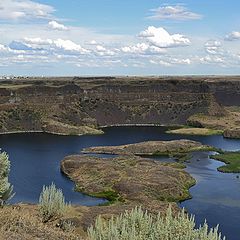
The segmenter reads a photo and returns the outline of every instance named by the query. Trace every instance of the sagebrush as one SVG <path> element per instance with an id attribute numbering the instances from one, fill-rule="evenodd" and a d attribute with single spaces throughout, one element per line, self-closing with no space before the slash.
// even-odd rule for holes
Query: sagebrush
<path id="1" fill-rule="evenodd" d="M 221 233 L 218 233 L 218 226 L 215 228 L 209 228 L 206 221 L 203 226 L 199 228 L 196 228 L 195 221 L 194 217 L 186 214 L 183 209 L 177 216 L 173 216 L 171 208 L 168 209 L 166 216 L 162 216 L 160 213 L 156 216 L 147 212 L 148 211 L 144 212 L 140 207 L 137 207 L 131 211 L 127 211 L 123 214 L 117 217 L 113 217 L 109 220 L 105 221 L 101 216 L 97 218 L 95 225 L 88 229 L 88 235 L 90 240 L 161 240 L 222 240 L 226 239 L 221 237 Z"/>
<path id="2" fill-rule="evenodd" d="M 8 154 L 6 152 L 2 152 L 1 154 L 0 152 L 0 207 L 4 206 L 7 202 L 9 200 L 14 196 L 13 190 L 13 186 L 9 183 L 9 179 L 8 178 L 10 171 L 10 163 Z"/>
<path id="3" fill-rule="evenodd" d="M 41 215 L 44 222 L 49 221 L 50 219 L 62 216 L 67 209 L 69 205 L 65 202 L 65 198 L 63 194 L 61 189 L 57 189 L 54 183 L 53 183 L 49 186 L 43 186 L 42 192 L 41 192 L 39 200 L 39 211 Z"/>

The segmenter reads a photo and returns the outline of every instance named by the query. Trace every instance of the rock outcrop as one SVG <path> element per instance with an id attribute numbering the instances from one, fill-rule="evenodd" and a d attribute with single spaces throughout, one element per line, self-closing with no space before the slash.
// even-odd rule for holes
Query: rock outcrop
<path id="1" fill-rule="evenodd" d="M 231 129 L 226 129 L 223 134 L 224 137 L 227 138 L 233 138 L 240 139 L 240 126 L 239 128 Z"/>

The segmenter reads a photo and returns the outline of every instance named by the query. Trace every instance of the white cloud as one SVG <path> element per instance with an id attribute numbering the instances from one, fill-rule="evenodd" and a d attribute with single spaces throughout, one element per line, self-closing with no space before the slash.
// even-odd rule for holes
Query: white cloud
<path id="1" fill-rule="evenodd" d="M 202 17 L 202 15 L 192 12 L 185 7 L 180 5 L 175 5 L 173 6 L 163 6 L 155 9 L 151 9 L 152 15 L 148 17 L 149 19 L 158 20 L 166 19 L 183 20 L 190 20 L 201 19 Z"/>
<path id="2" fill-rule="evenodd" d="M 32 38 L 25 38 L 21 41 L 17 43 L 21 43 L 23 47 L 25 45 L 34 50 L 41 50 L 46 51 L 50 53 L 55 52 L 66 52 L 80 54 L 87 54 L 91 52 L 80 45 L 70 40 L 66 40 L 59 38 L 55 40 L 53 39 Z"/>
<path id="3" fill-rule="evenodd" d="M 146 30 L 141 32 L 139 35 L 141 37 L 145 39 L 151 44 L 157 47 L 161 48 L 165 48 L 183 46 L 190 45 L 190 40 L 184 36 L 180 34 L 176 34 L 170 35 L 165 29 L 161 27 L 157 28 L 153 26 L 149 26 Z"/>
<path id="4" fill-rule="evenodd" d="M 50 21 L 48 24 L 49 27 L 54 30 L 64 31 L 68 30 L 68 28 L 62 24 L 59 23 L 55 21 Z"/>
<path id="5" fill-rule="evenodd" d="M 188 58 L 184 59 L 185 58 L 174 58 L 168 57 L 166 58 L 158 60 L 160 59 L 153 59 L 155 60 L 151 59 L 150 62 L 152 64 L 159 65 L 168 67 L 178 65 L 189 65 L 193 62 Z"/>
<path id="6" fill-rule="evenodd" d="M 200 58 L 200 62 L 206 64 L 223 64 L 225 62 L 223 58 L 218 56 L 212 56 L 208 55 L 202 58 Z"/>
<path id="7" fill-rule="evenodd" d="M 236 31 L 234 31 L 229 34 L 225 36 L 225 40 L 229 41 L 240 40 L 240 32 Z"/>
<path id="8" fill-rule="evenodd" d="M 163 66 L 168 67 L 172 66 L 172 64 L 166 61 L 162 60 L 157 60 L 159 61 L 154 60 L 150 60 L 150 63 L 155 65 L 159 65 Z"/>
<path id="9" fill-rule="evenodd" d="M 189 65 L 193 62 L 188 58 L 184 59 L 179 59 L 173 58 L 172 60 L 171 58 L 171 63 L 174 64 Z"/>
<path id="10" fill-rule="evenodd" d="M 105 47 L 101 45 L 96 45 L 95 54 L 99 55 L 100 56 L 114 56 L 116 54 L 114 50 L 117 50 L 115 49 L 108 49 Z"/>
<path id="11" fill-rule="evenodd" d="M 94 40 L 89 41 L 87 44 L 90 45 L 98 45 L 98 42 Z"/>
<path id="12" fill-rule="evenodd" d="M 143 43 L 137 43 L 139 44 L 128 46 L 126 46 L 121 48 L 122 52 L 126 53 L 135 54 L 150 54 L 148 55 L 155 54 L 162 54 L 166 52 L 166 50 L 165 49 L 154 46 L 150 46 L 149 44 Z"/>
<path id="13" fill-rule="evenodd" d="M 50 18 L 55 10 L 52 6 L 47 5 L 38 3 L 30 0 L 1 0 L 0 5 L 0 19 L 3 20 L 17 20 L 21 19 Z"/>
<path id="14" fill-rule="evenodd" d="M 54 41 L 54 44 L 56 47 L 65 51 L 76 52 L 81 54 L 85 54 L 90 52 L 86 49 L 77 44 L 70 40 L 69 40 L 58 39 Z"/>
<path id="15" fill-rule="evenodd" d="M 53 40 L 49 39 L 33 38 L 26 38 L 28 37 L 24 38 L 24 42 L 28 44 L 43 45 L 48 45 L 53 43 Z"/>
<path id="16" fill-rule="evenodd" d="M 222 45 L 220 41 L 214 40 L 210 40 L 206 42 L 205 45 L 205 49 L 208 54 L 220 54 Z"/>
<path id="17" fill-rule="evenodd" d="M 0 52 L 4 52 L 8 51 L 8 48 L 5 46 L 1 44 L 0 45 Z"/>

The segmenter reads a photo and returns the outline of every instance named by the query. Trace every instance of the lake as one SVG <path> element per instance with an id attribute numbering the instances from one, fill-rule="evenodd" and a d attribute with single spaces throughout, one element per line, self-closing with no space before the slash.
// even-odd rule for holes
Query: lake
<path id="1" fill-rule="evenodd" d="M 40 133 L 30 133 L 20 134 L 0 135 L 0 145 L 3 150 L 9 153 L 11 164 L 10 182 L 14 185 L 15 197 L 10 201 L 13 203 L 25 202 L 30 203 L 37 203 L 43 185 L 48 185 L 54 182 L 58 187 L 62 189 L 67 201 L 76 204 L 91 206 L 103 203 L 106 200 L 93 198 L 74 191 L 74 184 L 60 172 L 60 162 L 65 156 L 73 154 L 79 154 L 83 148 L 94 146 L 107 145 L 116 145 L 134 143 L 143 141 L 158 140 L 191 139 L 229 151 L 240 150 L 240 140 L 226 139 L 219 135 L 215 136 L 190 136 L 165 134 L 165 127 L 111 127 L 109 128 L 104 128 L 105 134 L 101 135 L 87 136 L 62 136 Z M 193 198 L 179 204 L 181 207 L 185 207 L 189 213 L 196 215 L 196 220 L 197 224 L 202 224 L 206 218 L 210 226 L 214 226 L 220 223 L 220 231 L 230 240 L 240 240 L 240 179 L 237 178 L 237 174 L 233 174 L 221 173 L 216 170 L 218 166 L 224 165 L 223 163 L 210 159 L 208 153 L 194 153 L 191 162 L 187 164 L 186 170 L 197 180 L 197 184 L 189 190 Z M 164 159 L 159 159 L 159 161 L 164 161 Z"/>

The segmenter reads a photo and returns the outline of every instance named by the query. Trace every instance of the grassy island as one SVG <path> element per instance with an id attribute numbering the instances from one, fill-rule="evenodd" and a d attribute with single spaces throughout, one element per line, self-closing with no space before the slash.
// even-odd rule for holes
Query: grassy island
<path id="1" fill-rule="evenodd" d="M 218 170 L 222 172 L 231 173 L 240 173 L 240 151 L 236 152 L 225 152 L 220 154 L 214 155 L 213 155 L 210 157 L 216 160 L 222 161 L 222 162 L 226 163 L 226 165 L 219 167 Z"/>
<path id="2" fill-rule="evenodd" d="M 183 128 L 175 129 L 174 129 L 166 131 L 166 133 L 173 134 L 191 135 L 199 135 L 203 136 L 218 135 L 223 134 L 223 131 L 221 130 L 211 129 L 207 128 L 203 128 L 187 127 L 181 127 Z"/>

